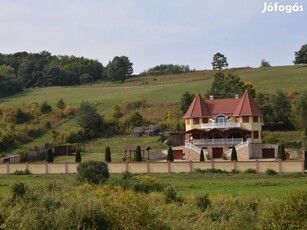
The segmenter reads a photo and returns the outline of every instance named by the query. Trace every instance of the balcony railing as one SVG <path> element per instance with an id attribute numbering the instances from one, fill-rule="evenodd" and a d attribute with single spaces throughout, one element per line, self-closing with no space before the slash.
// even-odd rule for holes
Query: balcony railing
<path id="1" fill-rule="evenodd" d="M 236 145 L 242 142 L 243 142 L 243 138 L 230 138 L 226 139 L 194 139 L 191 141 L 190 142 L 195 145 L 215 145 L 213 144 L 220 145 L 226 144 L 231 145 Z"/>
<path id="2" fill-rule="evenodd" d="M 201 125 L 201 129 L 205 129 L 222 128 L 241 128 L 241 124 L 239 123 L 229 122 L 225 122 L 227 123 L 202 123 Z"/>

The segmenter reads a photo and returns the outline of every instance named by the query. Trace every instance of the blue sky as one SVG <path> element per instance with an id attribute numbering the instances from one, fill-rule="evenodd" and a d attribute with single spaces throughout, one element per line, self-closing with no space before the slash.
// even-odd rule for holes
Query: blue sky
<path id="1" fill-rule="evenodd" d="M 0 53 L 13 53 L 21 51 L 36 52 L 46 50 L 55 55 L 69 55 L 82 56 L 98 60 L 105 65 L 115 56 L 127 55 L 134 64 L 135 74 L 159 64 L 177 64 L 188 65 L 192 68 L 199 70 L 212 68 L 211 63 L 213 55 L 217 52 L 223 53 L 227 58 L 230 67 L 242 67 L 247 66 L 258 67 L 262 58 L 268 60 L 273 66 L 286 65 L 291 65 L 294 58 L 294 54 L 302 45 L 307 43 L 307 1 L 292 0 L 276 1 L 280 5 L 293 5 L 297 2 L 304 7 L 302 12 L 293 12 L 288 14 L 284 12 L 273 12 L 261 13 L 265 2 L 270 3 L 275 1 L 255 0 L 213 0 L 209 1 L 201 0 L 0 0 Z"/>

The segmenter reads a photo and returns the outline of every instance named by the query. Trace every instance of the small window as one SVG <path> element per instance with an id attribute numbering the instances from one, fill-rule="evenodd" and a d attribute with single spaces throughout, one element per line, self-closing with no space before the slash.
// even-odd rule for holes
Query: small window
<path id="1" fill-rule="evenodd" d="M 190 119 L 186 119 L 186 124 L 189 125 L 190 125 Z"/>
<path id="2" fill-rule="evenodd" d="M 219 115 L 215 117 L 215 122 L 218 123 L 226 123 L 227 121 L 227 116 L 223 115 Z"/>
<path id="3" fill-rule="evenodd" d="M 199 118 L 193 118 L 193 124 L 199 124 Z"/>
<path id="4" fill-rule="evenodd" d="M 253 122 L 256 123 L 258 123 L 259 119 L 258 120 L 258 116 L 254 116 L 253 118 Z"/>
<path id="5" fill-rule="evenodd" d="M 202 118 L 202 123 L 208 123 L 208 118 Z"/>
<path id="6" fill-rule="evenodd" d="M 243 123 L 249 123 L 249 117 L 247 116 L 243 116 Z"/>
<path id="7" fill-rule="evenodd" d="M 259 131 L 253 131 L 253 135 L 254 139 L 259 139 Z"/>

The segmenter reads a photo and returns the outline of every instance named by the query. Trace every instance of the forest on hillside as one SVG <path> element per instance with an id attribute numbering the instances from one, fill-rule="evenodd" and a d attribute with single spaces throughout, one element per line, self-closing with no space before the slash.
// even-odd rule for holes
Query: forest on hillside
<path id="1" fill-rule="evenodd" d="M 57 56 L 45 51 L 38 53 L 19 52 L 12 54 L 0 54 L 0 97 L 11 95 L 19 92 L 24 88 L 58 86 L 82 85 L 101 80 L 108 80 L 116 82 L 125 80 L 133 74 L 133 64 L 128 57 L 123 56 L 119 57 L 117 56 L 104 67 L 99 61 L 82 57 L 70 56 Z"/>

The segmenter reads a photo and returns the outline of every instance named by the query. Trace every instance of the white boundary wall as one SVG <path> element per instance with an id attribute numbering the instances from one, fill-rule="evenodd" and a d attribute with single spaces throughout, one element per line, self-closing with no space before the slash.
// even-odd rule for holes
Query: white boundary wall
<path id="1" fill-rule="evenodd" d="M 282 160 L 260 161 L 256 160 L 252 161 L 240 161 L 236 162 L 226 161 L 218 161 L 210 160 L 212 161 L 198 162 L 194 161 L 166 162 L 147 162 L 149 161 L 138 162 L 108 163 L 109 173 L 121 173 L 127 171 L 133 173 L 169 173 L 192 172 L 196 169 L 219 169 L 229 171 L 234 169 L 242 171 L 249 169 L 253 169 L 260 173 L 265 172 L 268 168 L 274 170 L 279 173 L 291 173 L 300 172 L 304 173 L 304 160 L 298 160 L 280 161 Z M 0 174 L 11 174 L 18 170 L 28 170 L 34 174 L 59 174 L 76 173 L 78 164 L 74 163 L 7 163 L 5 164 L 0 164 Z"/>

